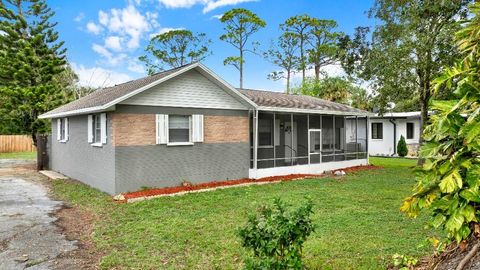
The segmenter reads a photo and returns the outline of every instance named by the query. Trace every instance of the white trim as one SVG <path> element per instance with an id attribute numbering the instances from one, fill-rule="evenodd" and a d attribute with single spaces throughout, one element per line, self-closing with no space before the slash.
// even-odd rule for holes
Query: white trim
<path id="1" fill-rule="evenodd" d="M 104 106 L 97 106 L 95 107 L 91 107 L 82 109 L 74 110 L 66 112 L 53 114 L 47 115 L 43 114 L 38 117 L 40 119 L 46 119 L 62 117 L 66 117 L 76 115 L 89 114 L 87 113 L 94 114 L 107 111 L 113 111 L 115 110 L 115 106 L 108 107 L 104 108 Z"/>
<path id="2" fill-rule="evenodd" d="M 60 141 L 61 139 L 61 120 L 59 117 L 57 120 L 57 141 Z"/>
<path id="3" fill-rule="evenodd" d="M 249 169 L 249 178 L 257 179 L 266 177 L 275 176 L 279 176 L 293 174 L 321 174 L 327 171 L 341 169 L 355 166 L 368 165 L 368 159 L 353 159 L 355 160 L 337 161 L 327 162 L 316 164 L 303 165 L 299 165 L 280 167 L 267 168 L 259 169 Z"/>
<path id="4" fill-rule="evenodd" d="M 101 134 L 101 140 L 100 140 L 102 144 L 106 144 L 107 142 L 107 118 L 106 113 L 101 113 L 100 116 L 101 128 L 100 126 Z"/>
<path id="5" fill-rule="evenodd" d="M 257 108 L 260 111 L 281 112 L 294 113 L 298 113 L 319 114 L 333 115 L 358 116 L 370 116 L 375 114 L 368 112 L 347 112 L 337 111 L 319 110 L 305 109 L 291 108 L 275 107 L 271 107 L 261 106 Z"/>
<path id="6" fill-rule="evenodd" d="M 91 114 L 87 116 L 87 141 L 88 143 L 92 143 L 93 141 L 93 114 L 92 116 Z"/>
<path id="7" fill-rule="evenodd" d="M 100 141 L 100 143 L 94 143 L 90 144 L 91 146 L 96 147 L 101 147 L 99 148 L 103 147 L 103 145 Z"/>
<path id="8" fill-rule="evenodd" d="M 64 126 L 64 140 L 65 142 L 69 140 L 69 123 L 68 118 L 64 118 L 65 123 L 64 124 L 65 128 Z"/>
<path id="9" fill-rule="evenodd" d="M 172 143 L 168 143 L 165 145 L 170 146 L 191 146 L 195 144 L 192 142 L 174 142 Z"/>

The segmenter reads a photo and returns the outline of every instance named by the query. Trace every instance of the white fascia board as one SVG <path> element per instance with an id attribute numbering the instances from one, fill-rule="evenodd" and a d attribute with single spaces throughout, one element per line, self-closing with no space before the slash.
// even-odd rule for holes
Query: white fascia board
<path id="1" fill-rule="evenodd" d="M 56 118 L 72 116 L 85 114 L 89 114 L 102 112 L 111 111 L 115 110 L 115 106 L 108 107 L 106 108 L 103 106 L 95 106 L 97 107 L 92 107 L 81 109 L 64 112 L 53 114 L 49 114 L 47 115 L 43 114 L 38 117 L 40 119 L 45 119 Z"/>
<path id="2" fill-rule="evenodd" d="M 306 109 L 292 108 L 272 107 L 268 107 L 262 106 L 257 108 L 260 111 L 268 111 L 279 112 L 296 113 L 300 113 L 321 114 L 336 115 L 357 116 L 371 116 L 375 114 L 368 112 L 348 112 L 336 111 L 318 110 Z"/>
<path id="3" fill-rule="evenodd" d="M 238 98 L 245 103 L 246 103 L 254 108 L 258 108 L 258 105 L 248 98 L 242 94 L 234 87 L 220 77 L 215 73 L 201 63 L 199 63 L 198 67 L 213 79 L 224 86 L 227 90 L 231 92 L 229 93 L 234 95 L 233 96 Z"/>

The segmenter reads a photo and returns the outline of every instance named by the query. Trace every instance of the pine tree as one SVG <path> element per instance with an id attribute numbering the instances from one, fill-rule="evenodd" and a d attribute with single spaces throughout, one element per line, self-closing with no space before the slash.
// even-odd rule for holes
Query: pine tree
<path id="1" fill-rule="evenodd" d="M 399 156 L 404 157 L 408 154 L 408 150 L 406 142 L 404 136 L 402 135 L 399 140 L 397 146 L 397 152 Z"/>
<path id="2" fill-rule="evenodd" d="M 34 141 L 37 133 L 46 133 L 49 129 L 48 121 L 36 118 L 41 114 L 56 107 L 65 101 L 65 94 L 62 90 L 63 84 L 57 79 L 66 68 L 66 50 L 63 46 L 64 41 L 58 41 L 59 37 L 58 33 L 55 29 L 57 22 L 50 22 L 55 13 L 48 7 L 45 0 L 8 0 L 4 2 L 0 0 L 0 108 L 6 113 L 19 125 L 20 132 L 31 134 Z"/>

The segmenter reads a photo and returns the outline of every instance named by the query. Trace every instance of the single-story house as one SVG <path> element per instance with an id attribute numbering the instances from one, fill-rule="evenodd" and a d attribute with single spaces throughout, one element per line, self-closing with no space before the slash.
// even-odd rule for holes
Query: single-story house
<path id="1" fill-rule="evenodd" d="M 277 175 L 321 173 L 328 170 L 368 164 L 367 128 L 370 114 L 362 110 L 312 97 L 274 92 L 245 89 L 236 89 L 199 62 L 184 66 L 100 90 L 41 115 L 40 118 L 52 119 L 52 136 L 49 155 L 51 169 L 111 194 L 137 190 L 143 187 L 156 187 L 177 186 L 186 181 L 193 183 L 246 178 L 258 178 Z"/>
<path id="2" fill-rule="evenodd" d="M 376 156 L 393 156 L 397 155 L 397 145 L 402 135 L 405 138 L 408 149 L 408 156 L 417 156 L 419 147 L 419 141 L 421 133 L 420 130 L 420 122 L 421 116 L 419 111 L 412 112 L 391 112 L 383 114 L 384 115 L 377 114 L 371 117 L 369 134 L 371 134 L 369 146 L 369 154 Z"/>

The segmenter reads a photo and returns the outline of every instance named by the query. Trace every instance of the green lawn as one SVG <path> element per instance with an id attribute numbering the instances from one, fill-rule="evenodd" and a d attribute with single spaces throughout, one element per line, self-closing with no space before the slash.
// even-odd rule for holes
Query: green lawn
<path id="1" fill-rule="evenodd" d="M 383 169 L 353 173 L 341 178 L 327 178 L 303 180 L 276 184 L 234 188 L 167 198 L 160 198 L 132 204 L 115 204 L 110 197 L 81 184 L 58 180 L 54 184 L 54 192 L 63 199 L 95 212 L 101 217 L 96 224 L 93 236 L 98 248 L 107 252 L 101 261 L 101 268 L 135 269 L 237 269 L 242 267 L 242 258 L 245 254 L 237 235 L 237 230 L 246 220 L 248 214 L 253 212 L 262 204 L 272 202 L 275 197 L 280 197 L 295 205 L 307 195 L 315 201 L 314 221 L 317 226 L 316 232 L 309 237 L 304 250 L 305 261 L 310 269 L 384 269 L 394 253 L 421 256 L 430 250 L 425 244 L 425 238 L 435 232 L 424 229 L 425 217 L 413 220 L 407 218 L 398 210 L 403 198 L 408 195 L 414 182 L 411 166 L 415 165 L 415 160 L 372 158 L 373 164 L 382 164 Z"/>
<path id="2" fill-rule="evenodd" d="M 0 153 L 0 159 L 27 159 L 29 160 L 36 159 L 37 155 L 37 153 L 35 152 L 14 152 L 12 153 Z"/>

